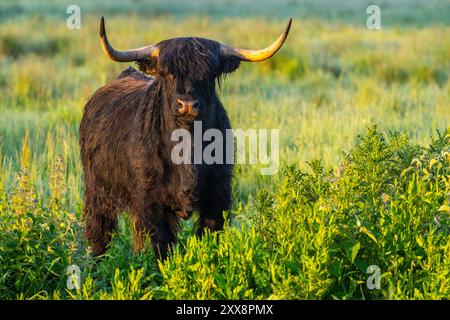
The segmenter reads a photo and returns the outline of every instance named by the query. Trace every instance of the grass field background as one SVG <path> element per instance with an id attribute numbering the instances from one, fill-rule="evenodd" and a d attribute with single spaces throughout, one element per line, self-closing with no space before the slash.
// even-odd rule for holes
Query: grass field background
<path id="1" fill-rule="evenodd" d="M 0 298 L 356 298 L 450 298 L 449 190 L 448 127 L 450 123 L 450 3 L 446 1 L 237 1 L 233 0 L 176 2 L 172 1 L 7 1 L 0 2 L 0 232 Z M 110 40 L 116 48 L 136 47 L 178 36 L 201 36 L 239 47 L 260 48 L 272 42 L 282 30 L 290 16 L 294 19 L 289 39 L 273 59 L 259 64 L 243 63 L 240 69 L 226 78 L 219 93 L 235 128 L 279 128 L 281 171 L 277 176 L 260 176 L 258 166 L 237 166 L 233 183 L 234 193 L 231 227 L 226 229 L 219 245 L 214 235 L 200 240 L 191 237 L 192 222 L 184 223 L 179 244 L 170 258 L 157 267 L 152 252 L 133 255 L 126 217 L 122 222 L 107 256 L 94 265 L 83 239 L 81 221 L 82 177 L 78 141 L 78 128 L 84 103 L 95 90 L 116 77 L 128 64 L 112 63 L 102 54 L 98 39 L 98 24 L 101 15 L 105 16 Z M 83 274 L 83 291 L 67 291 L 65 269 L 71 264 L 79 264 Z M 366 266 L 379 263 L 383 273 L 382 289 L 373 291 L 365 288 Z M 66 28 L 66 9 L 72 3 L 81 7 L 82 22 L 80 31 Z M 368 3 L 381 7 L 382 30 L 372 31 L 366 28 Z M 321 164 L 307 162 L 321 158 Z"/>

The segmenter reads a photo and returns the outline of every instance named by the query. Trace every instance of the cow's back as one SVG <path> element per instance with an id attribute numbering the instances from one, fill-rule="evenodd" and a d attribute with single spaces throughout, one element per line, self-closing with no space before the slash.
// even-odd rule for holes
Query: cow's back
<path id="1" fill-rule="evenodd" d="M 129 144 L 131 132 L 131 124 L 137 115 L 139 106 L 145 97 L 145 92 L 152 83 L 152 79 L 127 69 L 118 78 L 96 91 L 88 101 L 85 106 L 80 126 L 80 141 L 82 164 L 87 178 L 102 180 L 106 184 L 128 186 L 131 179 L 126 151 Z"/>

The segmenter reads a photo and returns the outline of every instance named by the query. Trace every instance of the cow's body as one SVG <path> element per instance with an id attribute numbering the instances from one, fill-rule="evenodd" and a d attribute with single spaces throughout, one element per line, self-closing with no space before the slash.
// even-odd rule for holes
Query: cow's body
<path id="1" fill-rule="evenodd" d="M 134 225 L 136 242 L 138 247 L 142 245 L 142 233 L 150 232 L 154 243 L 164 257 L 167 246 L 175 241 L 178 217 L 188 218 L 193 210 L 199 210 L 199 234 L 205 227 L 214 230 L 220 230 L 223 224 L 223 211 L 230 209 L 232 165 L 214 165 L 174 164 L 171 159 L 171 151 L 176 142 L 171 141 L 171 134 L 177 127 L 192 130 L 193 120 L 186 121 L 175 116 L 167 105 L 164 95 L 157 80 L 130 68 L 123 72 L 120 77 L 101 88 L 87 102 L 80 127 L 80 139 L 82 162 L 85 175 L 85 187 L 84 214 L 86 222 L 86 236 L 91 243 L 93 252 L 98 255 L 104 252 L 116 223 L 118 214 L 129 208 Z M 216 128 L 224 132 L 230 125 L 225 110 L 216 97 L 213 116 L 206 119 L 197 119 L 205 124 L 203 129 Z"/>
<path id="2" fill-rule="evenodd" d="M 85 233 L 95 255 L 104 253 L 116 225 L 118 214 L 129 208 L 132 218 L 137 249 L 142 247 L 143 235 L 150 234 L 155 248 L 162 257 L 166 256 L 168 247 L 175 241 L 179 218 L 189 218 L 193 210 L 198 211 L 199 215 L 197 234 L 201 235 L 206 228 L 212 231 L 220 230 L 224 224 L 223 212 L 230 209 L 232 165 L 226 164 L 227 152 L 228 147 L 226 130 L 230 128 L 229 119 L 216 93 L 216 87 L 222 76 L 237 69 L 241 61 L 258 62 L 272 57 L 284 43 L 290 28 L 291 20 L 284 31 L 271 46 L 260 50 L 248 50 L 231 47 L 209 39 L 189 37 L 169 39 L 154 45 L 123 51 L 115 50 L 108 42 L 103 17 L 100 23 L 100 41 L 104 52 L 111 60 L 119 62 L 137 62 L 141 71 L 155 77 L 149 77 L 131 68 L 124 71 L 118 78 L 98 90 L 86 104 L 80 127 L 80 142 L 82 162 L 85 176 L 84 217 L 86 227 Z M 173 161 L 171 154 L 178 141 L 171 141 L 172 134 L 178 129 L 193 131 L 195 121 L 201 121 L 202 133 L 211 128 L 219 130 L 224 138 L 221 162 L 206 162 L 214 164 L 192 164 Z M 201 152 L 206 147 L 204 141 Z"/>

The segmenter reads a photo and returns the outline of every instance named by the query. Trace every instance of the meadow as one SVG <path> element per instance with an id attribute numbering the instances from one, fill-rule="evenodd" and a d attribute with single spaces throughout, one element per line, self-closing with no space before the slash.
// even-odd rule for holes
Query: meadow
<path id="1" fill-rule="evenodd" d="M 187 2 L 165 1 L 76 1 L 82 12 L 81 30 L 69 30 L 66 25 L 68 1 L 19 1 L 3 0 L 0 9 L 0 299 L 450 299 L 450 3 L 444 0 L 416 1 L 369 1 L 381 6 L 382 30 L 366 29 L 368 1 L 278 1 L 196 0 Z M 235 128 L 280 128 L 280 172 L 274 176 L 261 176 L 258 166 L 236 165 L 233 183 L 233 206 L 224 232 L 199 239 L 193 236 L 193 221 L 183 222 L 179 241 L 166 261 L 157 261 L 150 249 L 137 255 L 133 251 L 128 219 L 125 214 L 108 252 L 98 260 L 92 259 L 83 236 L 82 213 L 83 181 L 78 142 L 78 128 L 85 102 L 93 92 L 130 65 L 111 62 L 102 54 L 98 39 L 98 25 L 101 14 L 106 18 L 110 42 L 118 48 L 138 47 L 173 37 L 195 35 L 242 47 L 259 48 L 273 42 L 291 16 L 294 20 L 290 34 L 283 48 L 271 59 L 260 64 L 245 63 L 224 81 L 219 93 Z M 74 263 L 82 269 L 82 290 L 67 290 L 66 268 Z M 369 265 L 380 266 L 380 289 L 370 290 L 366 284 Z"/>

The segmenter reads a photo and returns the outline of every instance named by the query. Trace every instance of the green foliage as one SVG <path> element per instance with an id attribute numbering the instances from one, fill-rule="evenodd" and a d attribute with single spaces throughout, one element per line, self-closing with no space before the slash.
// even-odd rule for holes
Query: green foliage
<path id="1" fill-rule="evenodd" d="M 41 39 L 37 39 L 21 38 L 10 34 L 0 37 L 0 47 L 4 54 L 11 56 L 15 58 L 19 57 L 20 55 L 33 54 L 45 56 L 51 56 L 57 53 L 62 51 L 66 47 L 68 43 L 67 39 L 59 39 L 50 37 L 46 37 Z"/>
<path id="2" fill-rule="evenodd" d="M 172 299 L 254 299 L 264 297 L 269 277 L 265 268 L 264 253 L 263 249 L 257 241 L 254 230 L 250 230 L 241 232 L 234 229 L 226 229 L 220 236 L 219 242 L 216 235 L 207 235 L 201 239 L 193 237 L 188 240 L 185 246 L 176 248 L 175 252 L 163 263 L 159 265 L 163 280 L 163 284 L 160 289 L 161 297 Z"/>
<path id="3" fill-rule="evenodd" d="M 284 183 L 277 193 L 269 197 L 266 193 L 260 193 L 259 208 L 261 215 L 256 217 L 263 220 L 260 233 L 268 235 L 265 243 L 285 245 L 292 243 L 297 250 L 303 247 L 296 241 L 304 241 L 305 245 L 301 253 L 308 252 L 307 259 L 313 259 L 327 277 L 323 281 L 328 284 L 326 296 L 338 298 L 386 298 L 407 299 L 416 298 L 441 299 L 450 297 L 450 290 L 448 278 L 450 263 L 449 249 L 450 243 L 448 204 L 450 160 L 450 131 L 439 133 L 427 149 L 423 149 L 409 142 L 406 136 L 394 132 L 389 143 L 375 127 L 370 127 L 366 136 L 360 136 L 357 145 L 345 154 L 343 161 L 336 171 L 325 174 L 318 162 L 311 163 L 312 173 L 301 173 L 295 166 L 289 167 Z M 381 291 L 371 291 L 366 288 L 367 270 L 368 265 L 378 265 L 383 273 Z M 291 224 L 298 220 L 299 226 L 291 232 Z M 272 222 L 274 228 L 267 228 Z M 314 249 L 308 251 L 308 245 Z M 298 258 L 297 263 L 304 260 Z"/>
<path id="4" fill-rule="evenodd" d="M 64 280 L 65 271 L 73 259 L 72 255 L 77 249 L 77 235 L 79 231 L 79 223 L 73 214 L 63 208 L 61 198 L 62 186 L 54 185 L 48 203 L 43 203 L 38 194 L 29 173 L 29 150 L 26 138 L 23 143 L 21 157 L 21 171 L 16 175 L 14 188 L 7 194 L 2 191 L 0 210 L 0 228 L 2 236 L 0 242 L 0 297 L 7 298 L 41 296 L 47 296 L 54 290 L 60 287 Z M 57 161 L 53 179 L 60 181 L 64 180 Z"/>
<path id="5" fill-rule="evenodd" d="M 358 137 L 356 145 L 346 153 L 336 170 L 326 170 L 320 160 L 309 161 L 310 170 L 303 171 L 296 165 L 286 166 L 276 191 L 261 190 L 255 198 L 248 221 L 238 228 L 228 225 L 223 232 L 206 235 L 200 239 L 194 236 L 184 237 L 165 261 L 156 261 L 151 249 L 137 254 L 132 251 L 128 219 L 123 219 L 105 256 L 94 259 L 89 256 L 82 237 L 79 219 L 65 209 L 63 160 L 58 156 L 50 171 L 48 180 L 50 193 L 45 202 L 28 174 L 30 153 L 26 138 L 22 144 L 21 169 L 15 180 L 15 187 L 7 193 L 1 191 L 0 228 L 2 235 L 0 242 L 0 294 L 1 298 L 70 299 L 348 299 L 444 299 L 450 297 L 450 205 L 448 197 L 450 190 L 450 128 L 432 138 L 429 146 L 424 148 L 410 142 L 407 136 L 394 131 L 387 138 L 374 126 L 368 128 L 367 133 Z M 72 264 L 80 265 L 83 287 L 79 290 L 66 290 L 66 268 Z M 381 290 L 369 290 L 366 285 L 369 265 L 378 265 L 382 271 Z"/>

